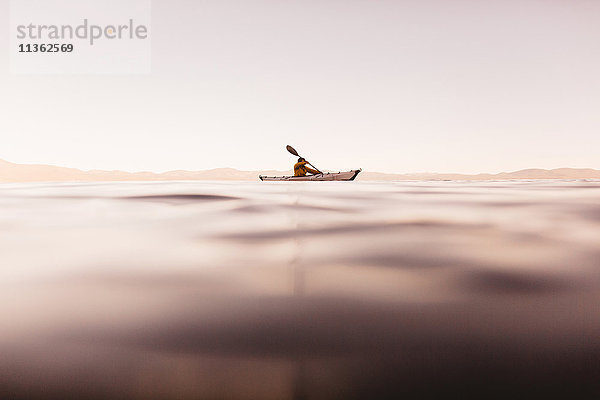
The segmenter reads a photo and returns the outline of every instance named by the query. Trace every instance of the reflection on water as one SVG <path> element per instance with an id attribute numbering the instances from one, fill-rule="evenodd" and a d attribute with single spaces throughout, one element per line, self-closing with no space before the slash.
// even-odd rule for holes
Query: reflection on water
<path id="1" fill-rule="evenodd" d="M 578 181 L 331 183 L 200 182 L 0 185 L 0 398 L 24 398 L 255 399 L 445 397 L 450 393 L 476 398 L 540 395 L 588 398 L 600 396 L 600 181 Z"/>

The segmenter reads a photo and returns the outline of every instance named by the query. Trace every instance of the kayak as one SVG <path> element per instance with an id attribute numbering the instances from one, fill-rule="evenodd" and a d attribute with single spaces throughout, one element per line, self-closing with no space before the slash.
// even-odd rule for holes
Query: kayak
<path id="1" fill-rule="evenodd" d="M 338 172 L 326 173 L 311 175 L 297 177 L 295 176 L 278 176 L 280 177 L 259 176 L 261 181 L 353 181 L 356 177 L 363 169 L 357 169 L 359 170 L 354 170 L 342 172 Z"/>

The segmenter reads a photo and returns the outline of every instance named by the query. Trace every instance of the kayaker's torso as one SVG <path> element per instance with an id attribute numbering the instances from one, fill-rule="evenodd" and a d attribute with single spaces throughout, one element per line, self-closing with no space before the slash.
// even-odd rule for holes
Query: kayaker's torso
<path id="1" fill-rule="evenodd" d="M 294 176 L 299 177 L 306 176 L 307 172 L 311 173 L 312 174 L 318 174 L 319 172 L 311 168 L 307 167 L 308 162 L 304 161 L 303 161 L 296 163 L 294 166 Z"/>

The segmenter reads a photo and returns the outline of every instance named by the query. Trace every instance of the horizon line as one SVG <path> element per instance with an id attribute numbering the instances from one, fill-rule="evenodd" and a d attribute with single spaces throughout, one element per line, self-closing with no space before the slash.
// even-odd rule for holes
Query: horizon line
<path id="1" fill-rule="evenodd" d="M 59 168 L 79 171 L 85 173 L 90 173 L 97 172 L 139 174 L 143 173 L 160 175 L 164 174 L 180 172 L 187 172 L 191 173 L 224 170 L 232 170 L 245 173 L 258 173 L 267 171 L 287 173 L 293 170 L 291 168 L 286 170 L 273 169 L 257 169 L 249 170 L 232 167 L 215 167 L 204 169 L 197 169 L 193 170 L 185 169 L 173 169 L 157 171 L 155 170 L 135 170 L 113 169 L 105 169 L 99 168 L 87 169 L 54 164 L 34 163 L 18 163 L 10 161 L 4 159 L 0 159 L 0 168 L 2 162 L 18 166 L 41 167 L 46 167 Z M 516 170 L 504 170 L 500 172 L 479 172 L 475 173 L 455 172 L 436 172 L 430 171 L 408 172 L 385 172 L 363 169 L 364 173 L 388 175 L 457 175 L 466 176 L 489 175 L 511 174 L 528 171 L 545 171 L 549 172 L 561 170 L 577 170 L 581 171 L 590 170 L 600 173 L 600 169 L 589 167 L 566 167 L 548 168 L 530 167 Z M 329 172 L 338 171 L 331 169 L 322 169 Z"/>

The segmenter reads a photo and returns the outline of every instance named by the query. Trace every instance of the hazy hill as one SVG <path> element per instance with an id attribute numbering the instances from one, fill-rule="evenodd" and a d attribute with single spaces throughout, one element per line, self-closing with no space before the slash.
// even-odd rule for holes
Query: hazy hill
<path id="1" fill-rule="evenodd" d="M 434 173 L 400 174 L 388 174 L 373 172 L 363 172 L 362 180 L 494 180 L 517 179 L 600 179 L 600 170 L 588 169 L 562 168 L 549 170 L 543 169 L 527 169 L 511 172 L 505 172 L 494 174 L 483 173 L 479 174 Z"/>
<path id="2" fill-rule="evenodd" d="M 85 181 L 155 181 L 178 180 L 238 180 L 253 181 L 258 180 L 258 175 L 290 175 L 291 171 L 266 170 L 262 171 L 242 171 L 230 168 L 222 168 L 200 171 L 175 170 L 162 173 L 144 172 L 134 172 L 95 170 L 85 171 L 77 169 L 37 164 L 18 164 L 0 160 L 0 182 Z M 600 179 L 600 171 L 592 169 L 559 168 L 550 170 L 540 169 L 528 169 L 512 172 L 506 172 L 495 174 L 477 174 L 473 175 L 444 173 L 392 174 L 363 171 L 359 176 L 357 180 L 478 180 L 513 179 Z"/>

